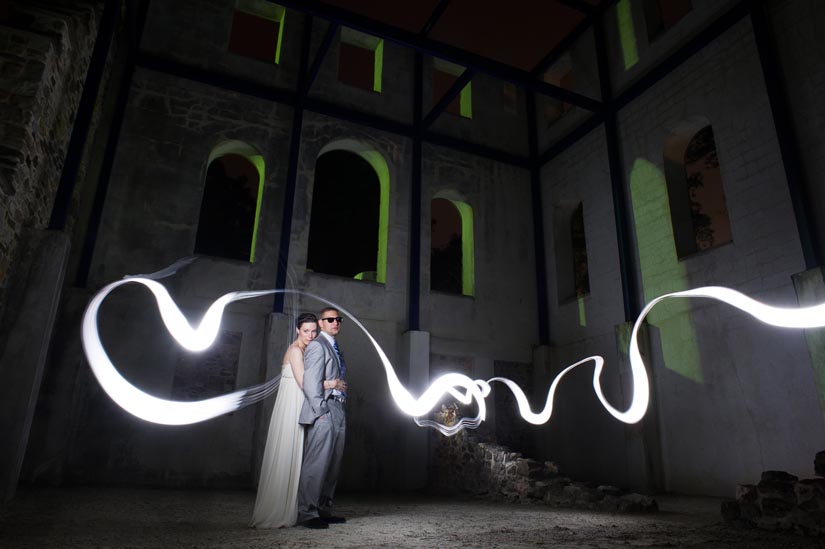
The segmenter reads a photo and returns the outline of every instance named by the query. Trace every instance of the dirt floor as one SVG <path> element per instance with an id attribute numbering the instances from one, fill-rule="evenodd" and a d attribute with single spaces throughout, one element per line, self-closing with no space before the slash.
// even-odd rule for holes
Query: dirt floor
<path id="1" fill-rule="evenodd" d="M 823 548 L 825 540 L 750 529 L 723 523 L 719 511 L 719 499 L 660 496 L 656 498 L 662 510 L 656 514 L 624 515 L 472 500 L 346 495 L 339 497 L 337 512 L 349 518 L 347 523 L 321 531 L 298 527 L 275 530 L 257 530 L 246 527 L 254 501 L 254 492 L 107 488 L 21 490 L 0 516 L 0 548 L 179 548 L 350 547 L 399 547 L 422 548 L 463 547 L 523 548 L 528 547 L 684 547 Z"/>

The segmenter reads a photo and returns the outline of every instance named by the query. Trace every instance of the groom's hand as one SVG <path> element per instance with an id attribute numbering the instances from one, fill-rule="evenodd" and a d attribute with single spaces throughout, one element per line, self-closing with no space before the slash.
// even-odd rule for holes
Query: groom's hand
<path id="1" fill-rule="evenodd" d="M 333 381 L 336 383 L 333 385 L 333 389 L 336 389 L 342 392 L 346 392 L 347 386 L 347 382 L 343 379 L 339 378 Z"/>

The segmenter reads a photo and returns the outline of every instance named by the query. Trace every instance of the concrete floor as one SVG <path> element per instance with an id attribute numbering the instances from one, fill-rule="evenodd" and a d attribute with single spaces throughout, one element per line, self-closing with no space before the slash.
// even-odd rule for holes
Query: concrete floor
<path id="1" fill-rule="evenodd" d="M 757 548 L 824 547 L 825 541 L 793 535 L 747 529 L 723 523 L 719 511 L 720 500 L 704 498 L 657 497 L 662 512 L 645 515 L 624 515 L 472 500 L 344 495 L 339 498 L 337 512 L 348 517 L 348 524 L 334 525 L 327 531 L 314 531 L 299 527 L 276 530 L 257 530 L 246 527 L 254 501 L 254 493 L 237 491 L 210 491 L 119 488 L 23 489 L 0 516 L 0 546 L 4 548 L 180 548 L 347 547 L 408 547 L 412 548 L 471 547 L 523 548 L 528 547 L 753 547 Z"/>

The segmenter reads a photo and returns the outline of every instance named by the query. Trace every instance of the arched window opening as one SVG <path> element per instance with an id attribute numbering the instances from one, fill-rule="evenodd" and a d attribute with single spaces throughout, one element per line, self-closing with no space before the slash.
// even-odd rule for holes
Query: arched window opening
<path id="1" fill-rule="evenodd" d="M 228 46 L 230 52 L 247 57 L 271 63 L 279 64 L 286 8 L 264 0 L 236 0 L 236 6 L 234 11 Z"/>
<path id="2" fill-rule="evenodd" d="M 667 139 L 665 147 L 665 170 L 672 224 L 677 255 L 680 259 L 700 251 L 708 250 L 731 241 L 732 236 L 713 131 L 711 125 L 705 125 L 697 131 L 693 128 L 677 132 Z"/>
<path id="3" fill-rule="evenodd" d="M 559 302 L 564 302 L 588 295 L 590 291 L 589 273 L 583 211 L 583 202 L 562 202 L 555 207 L 554 218 L 554 242 L 556 262 L 556 273 L 557 289 Z"/>
<path id="4" fill-rule="evenodd" d="M 648 40 L 652 42 L 676 24 L 692 10 L 692 4 L 691 0 L 644 0 L 644 12 L 648 35 Z"/>
<path id="5" fill-rule="evenodd" d="M 209 159 L 194 249 L 195 253 L 253 262 L 263 189 L 264 165 L 262 157 L 245 144 L 238 142 L 228 142 L 216 148 Z"/>
<path id="6" fill-rule="evenodd" d="M 449 197 L 450 192 L 437 194 L 431 203 L 431 255 L 430 268 L 431 290 L 470 296 L 474 295 L 474 258 L 473 215 L 472 208 L 464 201 Z"/>
<path id="7" fill-rule="evenodd" d="M 307 269 L 317 272 L 380 282 L 386 282 L 386 242 L 388 199 L 388 174 L 382 158 L 379 163 L 368 154 L 381 158 L 375 151 L 354 151 L 341 148 L 322 153 L 317 160 L 311 214 L 307 261 Z"/>

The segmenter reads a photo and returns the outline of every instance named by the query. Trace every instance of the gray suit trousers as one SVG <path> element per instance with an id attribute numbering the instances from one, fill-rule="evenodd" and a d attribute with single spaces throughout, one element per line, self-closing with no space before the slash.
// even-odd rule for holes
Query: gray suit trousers
<path id="1" fill-rule="evenodd" d="M 330 398 L 327 402 L 329 413 L 322 415 L 312 424 L 306 426 L 305 437 L 304 454 L 298 490 L 298 523 L 317 517 L 326 517 L 332 515 L 332 501 L 336 486 L 344 449 L 346 431 L 345 412 L 342 404 Z"/>

